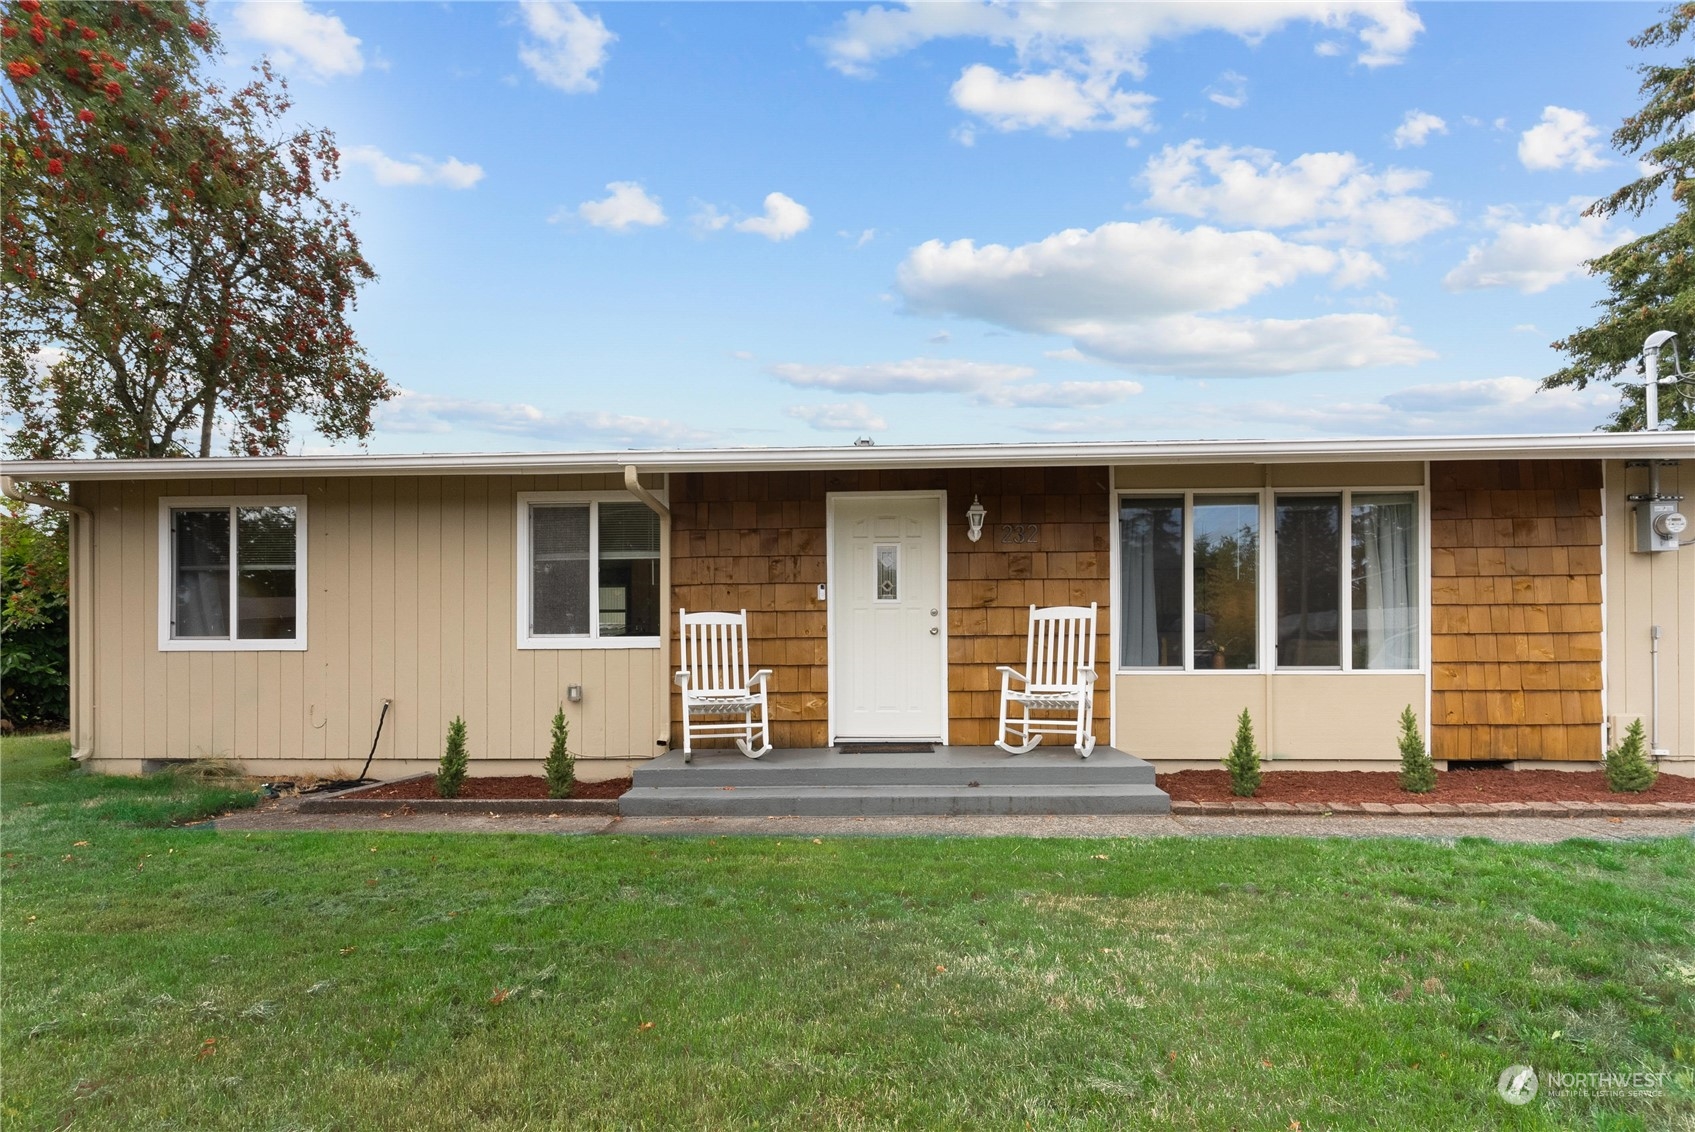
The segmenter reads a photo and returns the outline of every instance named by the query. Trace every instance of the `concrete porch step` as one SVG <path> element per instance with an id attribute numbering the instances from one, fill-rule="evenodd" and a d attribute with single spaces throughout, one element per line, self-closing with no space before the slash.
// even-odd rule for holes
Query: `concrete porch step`
<path id="1" fill-rule="evenodd" d="M 633 787 L 804 787 L 917 786 L 950 787 L 1059 786 L 1091 789 L 1111 785 L 1154 785 L 1156 772 L 1150 763 L 1113 748 L 1099 746 L 1086 761 L 1068 747 L 1041 748 L 1017 757 L 991 747 L 940 747 L 929 753 L 844 754 L 831 748 L 774 750 L 757 761 L 720 750 L 696 752 L 693 762 L 685 764 L 681 752 L 671 751 L 634 769 Z"/>
<path id="2" fill-rule="evenodd" d="M 1169 796 L 1150 783 L 1105 783 L 1084 785 L 1006 784 L 977 786 L 921 784 L 887 785 L 688 786 L 682 787 L 637 785 L 618 799 L 623 816 L 683 817 L 688 816 L 826 816 L 1002 814 L 1009 815 L 1074 814 L 1169 814 Z"/>

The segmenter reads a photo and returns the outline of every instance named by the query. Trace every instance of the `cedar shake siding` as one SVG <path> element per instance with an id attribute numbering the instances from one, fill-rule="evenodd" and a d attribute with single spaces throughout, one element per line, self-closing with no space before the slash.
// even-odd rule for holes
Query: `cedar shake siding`
<path id="1" fill-rule="evenodd" d="M 1432 616 L 1432 752 L 1435 759 L 1594 761 L 1602 756 L 1602 690 L 1601 465 L 1598 461 L 1489 461 L 1436 462 L 1431 465 Z"/>
<path id="2" fill-rule="evenodd" d="M 1001 664 L 1024 667 L 1028 606 L 1098 603 L 1096 737 L 1103 744 L 1109 741 L 1109 473 L 1105 467 L 824 472 L 691 473 L 670 476 L 672 523 L 672 611 L 749 610 L 750 667 L 770 669 L 772 740 L 777 748 L 822 747 L 828 743 L 827 612 L 815 589 L 826 580 L 826 493 L 946 490 L 946 537 L 949 742 L 957 746 L 993 743 L 998 717 Z M 981 541 L 969 542 L 964 514 L 975 495 L 989 513 Z M 1001 524 L 1040 525 L 1035 544 L 1000 543 Z M 681 747 L 680 697 L 672 694 L 673 744 Z M 673 668 L 681 657 L 673 645 Z"/>

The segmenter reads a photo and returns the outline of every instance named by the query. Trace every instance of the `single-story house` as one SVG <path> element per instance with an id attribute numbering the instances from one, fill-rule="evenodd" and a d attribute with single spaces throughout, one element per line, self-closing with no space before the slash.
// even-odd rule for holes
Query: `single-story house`
<path id="1" fill-rule="evenodd" d="M 538 773 L 555 709 L 564 704 L 583 778 L 615 776 L 681 742 L 677 611 L 748 611 L 751 664 L 770 669 L 771 738 L 779 750 L 892 739 L 981 746 L 995 739 L 1002 665 L 1022 665 L 1030 606 L 1097 605 L 1095 739 L 1169 769 L 1216 766 L 1245 707 L 1275 768 L 1370 768 L 1394 765 L 1399 712 L 1414 706 L 1439 765 L 1478 759 L 1521 766 L 1592 768 L 1629 720 L 1642 718 L 1665 771 L 1695 774 L 1695 548 L 1679 548 L 1677 501 L 1695 482 L 1695 434 L 1657 433 L 1513 437 L 759 448 L 612 452 L 11 462 L 3 471 L 17 484 L 66 483 L 74 510 L 72 730 L 76 754 L 97 770 L 131 773 L 171 760 L 230 758 L 263 775 L 356 773 L 376 742 L 373 774 L 389 777 L 433 768 L 452 717 L 468 721 L 475 774 Z"/>

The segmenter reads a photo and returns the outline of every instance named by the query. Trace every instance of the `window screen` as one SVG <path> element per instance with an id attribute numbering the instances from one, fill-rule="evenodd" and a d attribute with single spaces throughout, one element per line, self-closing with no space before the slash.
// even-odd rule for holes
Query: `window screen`
<path id="1" fill-rule="evenodd" d="M 590 544 L 589 505 L 567 506 L 533 506 L 530 511 L 532 572 L 531 633 L 538 635 L 587 635 L 590 630 L 589 561 Z"/>
<path id="2" fill-rule="evenodd" d="M 1337 496 L 1279 497 L 1276 507 L 1277 603 L 1278 665 L 1297 667 L 1339 667 L 1341 663 L 1341 561 L 1342 520 L 1341 497 Z"/>
<path id="3" fill-rule="evenodd" d="M 229 612 L 231 551 L 230 536 L 230 509 L 222 508 L 214 510 L 178 510 L 172 512 L 175 585 L 172 636 L 179 639 L 228 639 L 230 634 Z"/>

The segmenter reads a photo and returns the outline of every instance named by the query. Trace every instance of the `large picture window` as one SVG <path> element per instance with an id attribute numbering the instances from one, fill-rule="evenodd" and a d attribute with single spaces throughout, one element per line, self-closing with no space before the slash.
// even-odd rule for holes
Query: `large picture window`
<path id="1" fill-rule="evenodd" d="M 589 496 L 551 493 L 523 496 L 520 500 L 520 648 L 657 647 L 660 634 L 660 521 L 646 505 L 623 497 L 602 499 Z"/>
<path id="2" fill-rule="evenodd" d="M 296 650 L 305 648 L 305 500 L 287 499 L 167 499 L 161 501 L 160 648 L 166 650 Z"/>
<path id="3" fill-rule="evenodd" d="M 1119 504 L 1119 667 L 1188 670 L 1320 669 L 1350 671 L 1418 670 L 1421 662 L 1420 508 L 1417 491 L 1344 490 L 1253 493 L 1194 492 L 1121 496 Z M 1262 512 L 1271 535 L 1262 549 L 1260 533 Z M 1270 576 L 1261 579 L 1262 559 Z"/>

